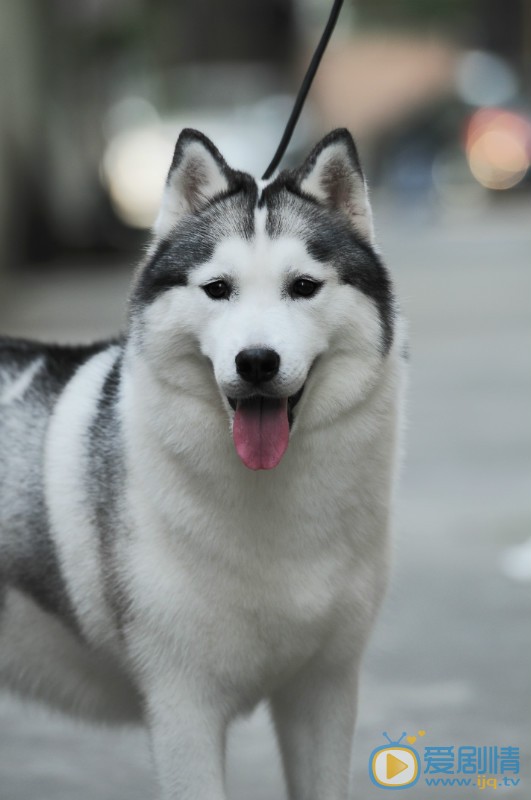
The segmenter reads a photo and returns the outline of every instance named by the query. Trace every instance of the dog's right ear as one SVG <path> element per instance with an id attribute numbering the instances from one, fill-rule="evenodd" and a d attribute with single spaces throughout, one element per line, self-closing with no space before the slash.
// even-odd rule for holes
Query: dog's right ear
<path id="1" fill-rule="evenodd" d="M 164 239 L 183 215 L 200 212 L 213 198 L 229 190 L 231 170 L 213 143 L 202 133 L 193 129 L 184 129 L 178 139 L 165 187 L 161 207 L 154 228 L 155 237 Z"/>
<path id="2" fill-rule="evenodd" d="M 366 184 L 353 138 L 347 129 L 336 129 L 327 135 L 318 143 L 297 173 L 297 180 L 300 190 L 331 210 L 342 213 L 359 235 L 373 245 L 374 235 L 372 216 Z"/>

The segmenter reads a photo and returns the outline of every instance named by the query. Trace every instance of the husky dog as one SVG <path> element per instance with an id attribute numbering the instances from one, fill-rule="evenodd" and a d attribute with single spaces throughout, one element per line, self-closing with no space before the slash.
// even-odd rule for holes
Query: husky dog
<path id="1" fill-rule="evenodd" d="M 289 793 L 292 800 L 346 800 L 360 658 L 385 587 L 403 369 L 400 335 L 390 277 L 375 250 L 369 201 L 354 142 L 346 129 L 328 134 L 299 169 L 284 171 L 266 184 L 229 167 L 214 145 L 198 131 L 183 130 L 177 144 L 152 242 L 132 284 L 127 329 L 124 339 L 83 347 L 61 347 L 8 339 L 0 340 L 0 681 L 17 691 L 88 718 L 147 723 L 163 800 L 220 800 L 224 797 L 224 747 L 228 723 L 268 699 L 281 751 Z"/>

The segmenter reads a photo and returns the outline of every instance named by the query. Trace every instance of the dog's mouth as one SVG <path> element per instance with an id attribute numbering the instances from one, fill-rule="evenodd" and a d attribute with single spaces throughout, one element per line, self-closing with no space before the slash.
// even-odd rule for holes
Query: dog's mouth
<path id="1" fill-rule="evenodd" d="M 228 401 L 235 412 L 233 424 L 233 438 L 237 454 L 245 465 L 251 470 L 270 469 L 276 467 L 281 460 L 288 446 L 290 429 L 293 422 L 293 410 L 303 394 L 304 385 L 298 392 L 287 398 L 275 398 L 259 395 L 238 399 L 227 397 Z"/>

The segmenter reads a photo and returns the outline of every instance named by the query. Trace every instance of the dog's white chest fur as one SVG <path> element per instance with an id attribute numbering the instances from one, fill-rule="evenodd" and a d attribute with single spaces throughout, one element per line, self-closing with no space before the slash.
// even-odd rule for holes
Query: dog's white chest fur
<path id="1" fill-rule="evenodd" d="M 146 642 L 141 636 L 136 646 L 152 648 L 152 634 L 172 652 L 179 666 L 194 669 L 199 662 L 210 673 L 212 684 L 229 697 L 235 711 L 241 711 L 261 699 L 265 687 L 273 688 L 315 653 L 322 644 L 341 598 L 345 599 L 344 569 L 337 554 L 329 556 L 313 548 L 310 556 L 285 555 L 282 547 L 266 548 L 257 545 L 254 535 L 263 533 L 257 529 L 246 546 L 236 542 L 232 553 L 208 553 L 182 540 L 172 548 L 159 548 L 159 542 L 143 543 L 131 551 L 130 575 L 139 582 L 139 605 L 133 609 L 146 620 Z M 140 589 L 147 567 L 157 569 L 157 593 L 149 595 Z M 216 534 L 222 536 L 227 533 L 221 525 Z M 151 526 L 157 540 L 156 526 Z"/>
<path id="2" fill-rule="evenodd" d="M 186 669 L 201 663 L 235 710 L 241 711 L 263 697 L 264 686 L 272 691 L 327 644 L 341 638 L 345 656 L 359 648 L 375 610 L 386 571 L 385 531 L 390 487 L 389 449 L 394 449 L 395 416 L 388 412 L 384 419 L 381 412 L 389 400 L 389 381 L 384 380 L 368 411 L 349 416 L 322 431 L 302 433 L 274 472 L 254 474 L 241 465 L 214 418 L 210 427 L 208 410 L 181 404 L 172 418 L 170 397 L 162 401 L 145 368 L 135 368 L 125 381 L 125 393 L 136 399 L 122 401 L 131 450 L 129 502 L 132 534 L 124 570 L 136 601 L 130 613 L 144 622 L 135 638 L 134 655 L 142 661 L 144 652 L 163 646 Z M 182 441 L 185 431 L 190 448 L 176 460 L 173 453 L 161 459 L 159 420 L 154 410 L 161 404 L 166 408 L 164 436 Z M 379 435 L 366 438 L 378 421 Z M 376 468 L 380 471 L 378 484 L 373 480 Z"/>

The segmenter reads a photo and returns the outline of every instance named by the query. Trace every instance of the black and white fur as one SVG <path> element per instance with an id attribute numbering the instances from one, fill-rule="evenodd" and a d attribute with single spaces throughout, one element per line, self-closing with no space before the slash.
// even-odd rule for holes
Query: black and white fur
<path id="1" fill-rule="evenodd" d="M 347 130 L 335 130 L 318 144 L 300 170 L 283 172 L 266 185 L 229 168 L 213 144 L 199 132 L 185 129 L 178 140 L 150 250 L 133 281 L 125 338 L 88 347 L 58 347 L 7 339 L 0 340 L 0 682 L 27 695 L 88 718 L 120 721 L 143 720 L 148 725 L 163 800 L 223 800 L 224 791 L 224 746 L 228 723 L 266 698 L 270 701 L 291 800 L 346 800 L 360 658 L 386 584 L 390 522 L 403 376 L 402 345 L 389 274 L 375 251 L 370 206 L 354 143 Z M 272 470 L 251 471 L 238 459 L 231 437 L 234 403 L 250 392 L 235 369 L 235 357 L 242 349 L 259 346 L 273 349 L 280 357 L 279 372 L 262 391 L 273 397 L 290 397 L 291 440 L 282 461 Z M 292 296 L 296 279 L 312 280 L 319 288 L 311 297 Z M 229 296 L 213 300 L 203 288 L 218 280 L 230 288 Z"/>

